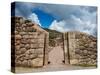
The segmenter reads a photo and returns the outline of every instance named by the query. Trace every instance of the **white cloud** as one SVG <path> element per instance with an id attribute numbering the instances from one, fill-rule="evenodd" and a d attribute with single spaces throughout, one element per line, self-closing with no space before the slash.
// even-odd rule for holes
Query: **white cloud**
<path id="1" fill-rule="evenodd" d="M 88 33 L 89 34 L 96 35 L 97 31 L 97 7 L 91 6 L 83 6 L 69 5 L 65 6 L 67 5 L 59 5 L 49 4 L 31 3 L 17 3 L 16 6 L 16 15 L 20 15 L 26 18 L 30 15 L 30 18 L 31 20 L 36 22 L 37 24 L 41 25 L 37 16 L 37 15 L 33 13 L 32 15 L 32 10 L 35 10 L 33 9 L 38 8 L 38 10 L 41 10 L 52 15 L 56 20 L 55 19 L 49 27 L 51 29 L 56 30 L 62 32 L 75 30 Z M 60 20 L 61 18 L 61 21 L 56 21 L 59 20 Z"/>
<path id="2" fill-rule="evenodd" d="M 35 23 L 40 25 L 41 27 L 41 24 L 39 20 L 37 15 L 34 13 L 33 13 L 27 18 L 29 19 L 33 22 L 35 22 Z"/>
<path id="3" fill-rule="evenodd" d="M 64 20 L 59 22 L 56 21 L 58 20 L 54 20 L 50 26 L 49 29 L 60 31 L 60 32 L 64 32 L 65 31 L 64 27 L 66 23 L 65 22 Z"/>
<path id="4" fill-rule="evenodd" d="M 96 30 L 97 24 L 93 22 L 90 20 L 83 20 L 75 16 L 72 16 L 73 24 L 77 25 L 76 26 L 76 30 L 90 34 L 95 35 L 94 33 Z M 84 16 L 84 18 L 85 18 L 85 17 Z"/>
<path id="5" fill-rule="evenodd" d="M 94 23 L 93 24 L 91 20 L 87 20 L 86 22 L 86 20 L 82 20 L 82 19 L 73 15 L 70 16 L 72 17 L 68 20 L 63 20 L 58 22 L 57 20 L 54 20 L 50 26 L 49 25 L 49 29 L 56 30 L 61 32 L 74 31 L 79 31 L 84 32 L 89 34 L 96 35 L 95 33 L 97 25 Z"/>

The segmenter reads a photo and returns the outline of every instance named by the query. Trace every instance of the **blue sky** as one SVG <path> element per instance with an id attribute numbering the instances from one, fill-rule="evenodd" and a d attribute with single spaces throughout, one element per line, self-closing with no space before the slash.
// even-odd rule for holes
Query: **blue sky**
<path id="1" fill-rule="evenodd" d="M 50 26 L 52 22 L 55 18 L 51 15 L 53 14 L 49 14 L 41 10 L 40 11 L 38 8 L 34 10 L 33 8 L 32 13 L 33 13 L 37 14 L 41 24 L 43 27 L 48 28 L 49 26 L 49 24 Z"/>
<path id="2" fill-rule="evenodd" d="M 21 16 L 25 18 L 30 19 L 38 24 L 42 27 L 47 28 L 54 30 L 61 31 L 59 32 L 74 31 L 79 31 L 83 32 L 93 35 L 95 35 L 96 37 L 97 33 L 97 7 L 89 6 L 82 6 L 68 5 L 64 5 L 52 4 L 36 3 L 31 3 L 21 2 L 17 2 L 15 6 L 16 6 L 15 9 L 15 16 Z M 12 13 L 14 12 L 14 8 L 12 8 Z M 13 17 L 13 14 L 12 15 Z"/>

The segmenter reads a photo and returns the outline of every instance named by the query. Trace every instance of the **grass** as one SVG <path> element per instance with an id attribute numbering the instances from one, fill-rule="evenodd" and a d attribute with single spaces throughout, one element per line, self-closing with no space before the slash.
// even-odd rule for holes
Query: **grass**
<path id="1" fill-rule="evenodd" d="M 90 64 L 74 64 L 72 65 L 77 66 L 88 67 L 97 67 L 97 65 L 92 64 L 94 65 Z"/>

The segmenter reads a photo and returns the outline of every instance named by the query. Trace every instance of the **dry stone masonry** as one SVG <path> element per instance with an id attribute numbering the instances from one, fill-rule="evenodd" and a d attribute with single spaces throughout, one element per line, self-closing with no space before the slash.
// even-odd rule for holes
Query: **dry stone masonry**
<path id="1" fill-rule="evenodd" d="M 40 27 L 40 26 L 36 24 L 31 22 L 31 21 L 23 19 L 25 18 L 19 17 L 12 17 L 12 26 L 13 24 L 12 28 L 15 25 L 14 33 L 12 35 L 12 40 L 14 37 L 14 43 L 12 43 L 12 58 L 15 57 L 15 66 L 19 66 L 32 67 L 40 67 L 44 65 L 45 64 L 47 64 L 47 60 L 49 59 L 46 58 L 48 54 L 47 55 L 48 51 L 47 53 L 48 49 L 48 42 L 49 36 L 48 32 L 47 32 Z M 12 63 L 14 63 L 13 61 Z"/>
<path id="2" fill-rule="evenodd" d="M 66 63 L 74 64 L 87 66 L 92 65 L 97 65 L 97 41 L 96 37 L 94 37 L 85 33 L 79 32 L 66 32 L 68 33 L 64 33 L 64 47 L 65 51 L 64 49 L 65 53 L 65 59 Z"/>
<path id="3" fill-rule="evenodd" d="M 97 65 L 97 41 L 96 37 L 94 37 L 85 33 L 79 32 L 71 32 L 61 33 L 53 31 L 50 32 L 50 29 L 49 32 L 43 29 L 38 25 L 35 23 L 25 19 L 21 17 L 11 17 L 11 29 L 12 27 L 11 36 L 11 49 L 12 47 L 11 53 L 12 63 L 12 67 L 20 66 L 25 67 L 41 67 L 48 64 L 48 54 L 51 48 L 49 47 L 53 44 L 51 40 L 53 37 L 53 42 L 59 43 L 57 45 L 57 46 L 60 45 L 63 47 L 64 55 L 64 60 L 65 64 L 69 64 L 84 65 Z M 56 46 L 56 44 L 53 45 Z"/>

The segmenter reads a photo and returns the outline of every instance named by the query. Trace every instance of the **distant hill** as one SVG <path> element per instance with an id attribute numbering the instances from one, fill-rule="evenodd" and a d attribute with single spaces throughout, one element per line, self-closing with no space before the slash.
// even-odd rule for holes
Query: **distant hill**
<path id="1" fill-rule="evenodd" d="M 49 32 L 49 37 L 50 39 L 54 39 L 60 36 L 62 36 L 62 33 L 55 30 L 48 29 L 46 28 L 42 28 L 45 30 L 48 32 Z"/>
<path id="2" fill-rule="evenodd" d="M 54 47 L 56 43 L 58 37 L 59 38 L 62 40 L 62 33 L 55 30 L 48 29 L 46 28 L 42 28 L 45 30 L 48 32 L 49 32 L 49 46 L 50 46 Z"/>

